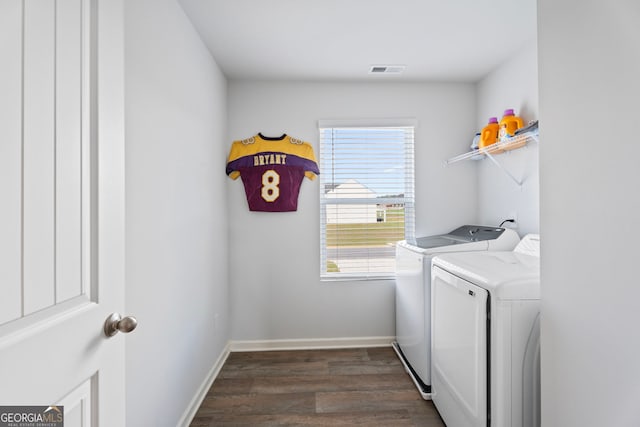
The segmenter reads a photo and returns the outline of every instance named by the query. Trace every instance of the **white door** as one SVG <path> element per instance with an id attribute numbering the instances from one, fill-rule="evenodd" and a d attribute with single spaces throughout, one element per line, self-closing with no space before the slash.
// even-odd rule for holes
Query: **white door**
<path id="1" fill-rule="evenodd" d="M 122 312 L 124 305 L 124 165 L 123 0 L 0 0 L 0 270 L 0 405 L 64 405 L 65 426 L 124 426 L 124 334 L 106 338 L 102 324 L 111 312 Z"/>

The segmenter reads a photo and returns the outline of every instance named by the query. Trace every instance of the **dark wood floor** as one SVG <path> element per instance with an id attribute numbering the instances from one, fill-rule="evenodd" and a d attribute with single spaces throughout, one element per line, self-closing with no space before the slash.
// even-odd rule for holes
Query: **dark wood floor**
<path id="1" fill-rule="evenodd" d="M 229 426 L 376 426 L 392 427 L 397 426 L 417 426 L 430 427 L 445 426 L 431 402 L 423 400 L 403 368 L 391 347 L 385 348 L 323 350 L 248 352 L 231 353 L 192 422 L 190 427 Z"/>

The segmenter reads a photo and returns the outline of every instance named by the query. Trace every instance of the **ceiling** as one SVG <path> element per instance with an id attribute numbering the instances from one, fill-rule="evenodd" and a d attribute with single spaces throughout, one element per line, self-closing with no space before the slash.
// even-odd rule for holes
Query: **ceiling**
<path id="1" fill-rule="evenodd" d="M 437 81 L 476 82 L 518 50 L 536 37 L 536 0 L 178 0 L 228 79 L 251 80 L 358 81 Z M 406 67 L 402 74 L 369 74 L 373 65 L 402 65 Z"/>

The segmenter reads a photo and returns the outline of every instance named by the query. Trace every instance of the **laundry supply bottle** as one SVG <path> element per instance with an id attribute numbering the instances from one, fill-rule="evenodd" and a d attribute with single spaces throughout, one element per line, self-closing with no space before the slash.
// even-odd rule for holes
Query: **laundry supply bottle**
<path id="1" fill-rule="evenodd" d="M 504 141 L 514 136 L 515 135 L 515 131 L 524 126 L 521 118 L 515 115 L 513 109 L 506 109 L 501 120 L 499 124 L 499 140 Z"/>
<path id="2" fill-rule="evenodd" d="M 476 132 L 472 142 L 471 147 L 472 150 L 477 150 L 479 147 L 479 143 L 481 134 L 480 132 Z"/>
<path id="3" fill-rule="evenodd" d="M 497 117 L 491 117 L 489 120 L 487 125 L 482 129 L 478 146 L 480 149 L 488 147 L 496 143 L 498 139 L 499 129 L 499 125 Z M 497 150 L 494 148 L 492 148 L 491 153 L 498 153 L 504 150 Z"/>

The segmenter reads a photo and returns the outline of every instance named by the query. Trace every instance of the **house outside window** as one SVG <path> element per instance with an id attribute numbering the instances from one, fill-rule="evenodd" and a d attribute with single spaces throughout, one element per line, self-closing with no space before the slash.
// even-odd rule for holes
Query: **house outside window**
<path id="1" fill-rule="evenodd" d="M 395 245 L 396 241 L 414 239 L 414 133 L 415 123 L 409 119 L 372 124 L 320 121 L 320 205 L 321 279 L 326 280 L 361 280 L 390 278 L 395 276 Z"/>

